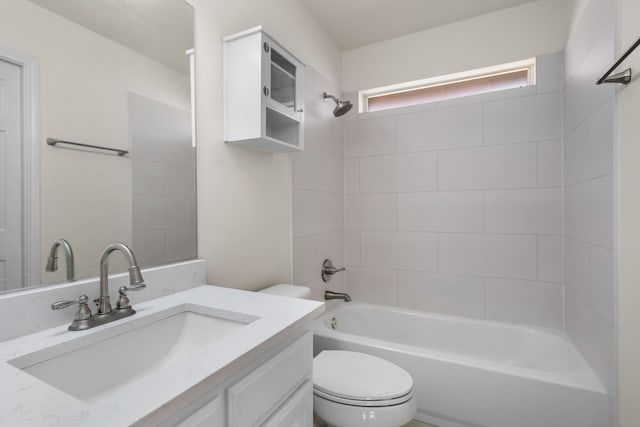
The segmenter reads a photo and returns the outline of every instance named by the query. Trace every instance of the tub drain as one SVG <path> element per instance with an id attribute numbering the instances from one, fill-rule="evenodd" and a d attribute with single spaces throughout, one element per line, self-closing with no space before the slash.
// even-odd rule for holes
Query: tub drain
<path id="1" fill-rule="evenodd" d="M 338 322 L 336 317 L 333 317 L 331 320 L 331 327 L 334 331 L 336 329 L 337 325 Z"/>

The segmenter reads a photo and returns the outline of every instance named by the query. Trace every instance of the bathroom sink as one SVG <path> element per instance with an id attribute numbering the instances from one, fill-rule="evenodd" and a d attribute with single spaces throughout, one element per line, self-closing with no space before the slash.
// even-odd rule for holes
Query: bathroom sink
<path id="1" fill-rule="evenodd" d="M 108 396 L 124 386 L 153 374 L 245 326 L 255 319 L 229 312 L 211 313 L 192 305 L 185 305 L 180 308 L 158 313 L 151 322 L 149 318 L 133 319 L 121 334 L 117 328 L 85 335 L 77 340 L 71 340 L 59 348 L 42 350 L 8 362 L 14 366 L 60 390 L 86 402 L 96 401 Z"/>

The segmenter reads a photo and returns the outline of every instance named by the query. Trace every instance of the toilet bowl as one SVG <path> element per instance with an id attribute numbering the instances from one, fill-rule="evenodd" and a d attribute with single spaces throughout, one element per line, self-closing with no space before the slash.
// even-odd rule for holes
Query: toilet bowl
<path id="1" fill-rule="evenodd" d="M 326 350 L 314 357 L 313 368 L 314 411 L 319 418 L 331 426 L 342 427 L 368 426 L 373 427 L 398 427 L 412 420 L 417 410 L 416 400 L 414 396 L 412 378 L 405 370 L 390 362 L 368 354 L 350 351 Z"/>
<path id="2" fill-rule="evenodd" d="M 314 412 L 323 422 L 335 427 L 398 427 L 411 421 L 417 410 L 417 405 L 413 390 L 413 380 L 409 373 L 393 363 L 368 354 L 350 351 L 326 350 L 315 356 L 313 363 L 313 392 Z M 300 286 L 280 284 L 265 289 L 260 292 L 292 297 L 305 298 L 310 295 L 310 289 Z"/>

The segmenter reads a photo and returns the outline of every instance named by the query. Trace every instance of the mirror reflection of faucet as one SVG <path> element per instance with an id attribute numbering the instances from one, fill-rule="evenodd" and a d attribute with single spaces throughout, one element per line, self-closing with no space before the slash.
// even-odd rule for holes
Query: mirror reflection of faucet
<path id="1" fill-rule="evenodd" d="M 98 305 L 98 312 L 93 315 L 88 305 L 89 298 L 84 294 L 76 300 L 59 301 L 52 304 L 51 309 L 56 310 L 68 307 L 75 304 L 79 306 L 73 321 L 68 329 L 73 331 L 89 329 L 107 323 L 136 314 L 131 305 L 126 291 L 137 291 L 146 287 L 136 259 L 131 249 L 123 243 L 112 243 L 103 252 L 100 263 L 100 296 L 93 301 Z M 123 286 L 119 288 L 119 297 L 115 309 L 112 308 L 108 289 L 108 267 L 109 257 L 115 250 L 123 253 L 129 264 L 129 276 L 130 282 L 129 287 Z"/>
<path id="2" fill-rule="evenodd" d="M 58 261 L 57 252 L 59 247 L 61 247 L 65 256 L 67 279 L 69 281 L 75 281 L 74 256 L 71 244 L 65 239 L 57 239 L 52 245 L 45 269 L 46 272 L 52 272 L 57 271 L 58 267 L 57 259 Z"/>

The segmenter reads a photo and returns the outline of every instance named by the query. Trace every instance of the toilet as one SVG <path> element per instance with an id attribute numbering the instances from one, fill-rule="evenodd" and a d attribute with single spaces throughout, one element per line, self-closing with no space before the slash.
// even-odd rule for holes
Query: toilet
<path id="1" fill-rule="evenodd" d="M 399 427 L 411 421 L 418 410 L 413 390 L 413 380 L 409 373 L 395 364 L 378 357 L 359 352 L 336 350 L 326 350 L 319 353 L 313 360 L 313 389 L 314 413 L 329 426 L 342 427 Z M 311 292 L 308 288 L 300 286 L 280 284 L 265 289 L 259 292 L 298 298 L 308 298 Z"/>

